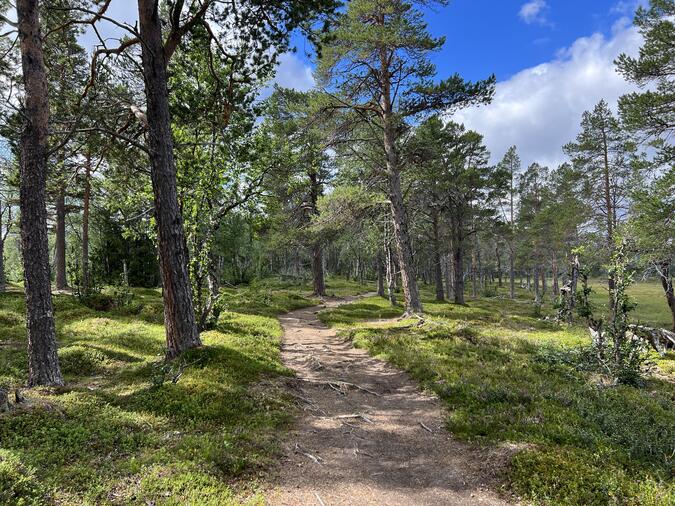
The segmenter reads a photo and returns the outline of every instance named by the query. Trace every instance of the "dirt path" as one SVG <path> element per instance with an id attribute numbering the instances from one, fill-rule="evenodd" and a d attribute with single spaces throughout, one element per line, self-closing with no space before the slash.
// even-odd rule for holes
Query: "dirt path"
<path id="1" fill-rule="evenodd" d="M 294 311 L 280 318 L 284 331 L 282 358 L 285 364 L 296 371 L 298 379 L 292 391 L 304 406 L 305 413 L 286 442 L 276 489 L 268 496 L 269 505 L 302 505 L 398 505 L 507 504 L 487 487 L 495 482 L 495 474 L 503 461 L 503 452 L 476 449 L 453 440 L 443 428 L 439 403 L 436 398 L 422 393 L 408 375 L 372 357 L 336 336 L 335 331 L 326 327 L 317 319 L 316 312 L 324 306 Z M 333 307 L 354 298 L 326 302 Z"/>

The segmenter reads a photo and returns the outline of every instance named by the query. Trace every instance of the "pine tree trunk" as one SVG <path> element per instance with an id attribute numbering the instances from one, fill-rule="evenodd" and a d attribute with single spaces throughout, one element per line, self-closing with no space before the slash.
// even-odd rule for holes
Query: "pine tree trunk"
<path id="1" fill-rule="evenodd" d="M 393 113 L 392 94 L 390 78 L 391 72 L 389 67 L 390 63 L 386 48 L 380 48 L 380 60 L 382 80 L 381 84 L 382 88 L 381 101 L 383 128 L 383 144 L 386 160 L 386 170 L 388 182 L 388 189 L 394 232 L 394 237 L 396 241 L 398 260 L 405 303 L 405 314 L 422 313 L 423 310 L 416 278 L 412 246 L 408 228 L 408 224 L 401 187 L 400 172 L 398 154 L 396 146 L 396 121 Z"/>
<path id="2" fill-rule="evenodd" d="M 55 279 L 57 290 L 64 290 L 67 288 L 66 265 L 66 219 L 65 196 L 65 188 L 59 187 L 57 191 L 55 204 L 56 212 L 55 262 L 55 268 L 56 272 Z"/>
<path id="3" fill-rule="evenodd" d="M 46 195 L 47 154 L 49 110 L 46 73 L 44 65 L 38 6 L 38 0 L 16 0 L 25 95 L 24 110 L 24 125 L 21 137 L 20 183 L 21 233 L 27 316 L 28 358 L 28 385 L 64 385 L 58 361 L 51 289 L 47 228 Z"/>
<path id="4" fill-rule="evenodd" d="M 432 217 L 433 235 L 434 244 L 433 245 L 434 250 L 433 255 L 433 267 L 435 287 L 436 297 L 436 301 L 444 301 L 444 294 L 442 264 L 440 249 L 441 249 L 439 229 L 438 214 L 435 210 Z"/>
<path id="5" fill-rule="evenodd" d="M 394 263 L 393 254 L 390 244 L 387 239 L 387 242 L 385 246 L 386 250 L 386 266 L 387 288 L 388 297 L 390 302 L 392 306 L 397 306 L 396 293 L 396 271 Z"/>
<path id="6" fill-rule="evenodd" d="M 385 273 L 385 268 L 384 263 L 381 252 L 378 252 L 377 259 L 377 295 L 381 297 L 385 297 L 385 289 L 384 285 Z"/>
<path id="7" fill-rule="evenodd" d="M 498 244 L 495 249 L 495 250 L 497 265 L 498 286 L 500 289 L 503 285 L 502 278 L 502 276 L 501 253 Z"/>
<path id="8" fill-rule="evenodd" d="M 551 298 L 555 301 L 558 297 L 560 292 L 559 285 L 559 278 L 557 258 L 555 251 L 552 257 L 552 271 L 553 283 L 552 294 Z"/>
<path id="9" fill-rule="evenodd" d="M 157 0 L 138 0 L 143 69 L 147 104 L 148 138 L 151 166 L 151 177 L 153 189 L 159 244 L 159 253 L 162 278 L 167 349 L 167 357 L 171 358 L 190 348 L 201 346 L 195 318 L 190 281 L 188 274 L 188 254 L 182 219 L 177 199 L 176 174 L 169 108 L 167 81 L 167 64 L 164 51 Z"/>
<path id="10" fill-rule="evenodd" d="M 82 273 L 81 288 L 84 295 L 88 294 L 90 289 L 89 262 L 89 225 L 90 211 L 91 189 L 91 158 L 89 153 L 85 162 L 85 166 L 83 198 L 82 235 Z"/>
<path id="11" fill-rule="evenodd" d="M 471 269 L 472 291 L 472 298 L 477 298 L 477 266 L 476 249 L 474 244 L 474 248 L 472 249 L 471 262 Z"/>
<path id="12" fill-rule="evenodd" d="M 421 313 L 423 311 L 416 278 L 414 272 L 414 265 L 407 220 L 400 183 L 400 173 L 396 170 L 388 170 L 389 188 L 389 195 L 391 206 L 392 220 L 397 250 L 398 261 L 401 277 L 401 282 L 404 295 L 406 314 L 417 313 Z"/>
<path id="13" fill-rule="evenodd" d="M 5 241 L 3 237 L 0 237 L 0 293 L 5 292 L 6 290 L 6 279 L 4 257 L 4 245 Z M 0 218 L 0 234 L 2 234 L 2 221 Z"/>
<path id="14" fill-rule="evenodd" d="M 445 254 L 445 280 L 448 300 L 454 300 L 454 272 L 452 258 L 452 252 Z"/>
<path id="15" fill-rule="evenodd" d="M 318 243 L 314 243 L 312 250 L 312 261 L 313 291 L 314 295 L 321 296 L 325 296 L 326 294 L 325 282 L 323 264 L 323 251 L 322 246 Z"/>
<path id="16" fill-rule="evenodd" d="M 542 267 L 541 270 L 541 277 L 542 289 L 541 296 L 542 302 L 545 297 L 547 292 L 546 271 L 546 269 Z"/>
<path id="17" fill-rule="evenodd" d="M 510 286 L 510 298 L 513 299 L 515 298 L 515 271 L 514 254 L 512 248 L 510 248 L 509 255 L 509 264 Z"/>
<path id="18" fill-rule="evenodd" d="M 534 286 L 534 298 L 536 303 L 539 303 L 541 299 L 540 297 L 539 284 L 539 267 L 535 264 L 533 276 Z"/>
<path id="19" fill-rule="evenodd" d="M 604 183 L 605 211 L 607 215 L 607 236 L 608 250 L 610 257 L 614 252 L 614 227 L 615 211 L 612 204 L 611 193 L 609 158 L 607 138 L 604 127 L 602 131 L 603 145 L 604 167 L 603 175 L 604 177 Z M 608 276 L 609 302 L 610 308 L 612 305 L 613 298 L 612 293 L 615 285 L 615 281 L 611 272 Z"/>
<path id="20" fill-rule="evenodd" d="M 457 304 L 465 304 L 464 293 L 464 266 L 463 249 L 461 241 L 453 241 L 454 251 L 453 250 L 454 277 L 454 302 Z"/>
<path id="21" fill-rule="evenodd" d="M 663 288 L 667 303 L 671 311 L 672 323 L 672 331 L 675 332 L 675 295 L 672 277 L 670 274 L 670 261 L 660 262 L 657 271 Z"/>

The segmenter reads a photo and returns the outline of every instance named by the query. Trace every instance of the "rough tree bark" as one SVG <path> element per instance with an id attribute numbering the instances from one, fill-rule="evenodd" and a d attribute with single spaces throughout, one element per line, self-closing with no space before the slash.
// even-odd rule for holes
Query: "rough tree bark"
<path id="1" fill-rule="evenodd" d="M 313 245 L 312 252 L 312 259 L 311 263 L 313 280 L 313 294 L 319 296 L 325 296 L 326 294 L 323 260 L 323 249 L 321 244 L 317 242 Z"/>
<path id="2" fill-rule="evenodd" d="M 167 62 L 162 39 L 162 29 L 158 12 L 159 4 L 156 0 L 138 0 L 143 69 L 147 104 L 148 142 L 158 235 L 160 263 L 162 278 L 167 350 L 167 357 L 171 358 L 190 348 L 201 346 L 195 318 L 191 287 L 188 274 L 188 254 L 182 219 L 178 203 L 176 184 L 176 168 L 173 153 L 173 143 L 169 110 L 167 79 Z"/>
<path id="3" fill-rule="evenodd" d="M 443 282 L 443 278 L 442 263 L 440 249 L 441 249 L 439 227 L 439 220 L 438 213 L 435 209 L 432 217 L 434 249 L 433 260 L 434 277 L 436 297 L 436 301 L 443 301 L 445 297 Z"/>
<path id="4" fill-rule="evenodd" d="M 90 211 L 91 189 L 91 157 L 88 151 L 85 163 L 84 183 L 83 196 L 82 237 L 82 270 L 81 289 L 83 294 L 88 294 L 90 289 L 89 262 L 89 225 Z"/>
<path id="5" fill-rule="evenodd" d="M 461 240 L 453 240 L 453 256 L 454 278 L 454 302 L 457 304 L 465 304 L 464 293 L 464 269 L 463 246 Z"/>
<path id="6" fill-rule="evenodd" d="M 514 254 L 513 249 L 510 245 L 509 250 L 509 269 L 510 281 L 509 279 L 510 285 L 509 284 L 510 291 L 510 298 L 513 299 L 515 298 L 515 271 Z"/>
<path id="7" fill-rule="evenodd" d="M 495 248 L 495 251 L 497 263 L 498 287 L 500 288 L 503 286 L 502 277 L 501 251 L 500 250 L 498 244 Z"/>
<path id="8" fill-rule="evenodd" d="M 24 108 L 24 124 L 21 136 L 20 179 L 21 234 L 27 316 L 28 358 L 28 385 L 64 385 L 58 360 L 51 290 L 47 229 L 46 194 L 47 155 L 49 110 L 47 86 L 40 29 L 39 0 L 18 0 L 16 4 L 25 95 Z"/>
<path id="9" fill-rule="evenodd" d="M 382 91 L 381 100 L 383 127 L 383 144 L 385 153 L 388 188 L 394 233 L 397 249 L 402 288 L 403 288 L 406 314 L 419 313 L 423 311 L 415 273 L 412 245 L 408 229 L 408 224 L 401 187 L 399 160 L 396 145 L 396 123 L 392 107 L 392 94 L 390 78 L 391 72 L 389 59 L 386 51 L 383 47 L 380 51 L 380 70 Z"/>
<path id="10" fill-rule="evenodd" d="M 478 295 L 477 286 L 477 268 L 478 270 L 477 263 L 477 249 L 475 243 L 472 249 L 471 260 L 471 269 L 472 291 L 472 298 L 476 299 Z"/>
<path id="11" fill-rule="evenodd" d="M 396 271 L 393 253 L 388 236 L 385 240 L 386 266 L 387 292 L 388 298 L 392 306 L 397 306 L 396 293 Z"/>
<path id="12" fill-rule="evenodd" d="M 385 273 L 385 268 L 384 263 L 381 252 L 378 253 L 376 261 L 377 265 L 377 295 L 381 297 L 385 297 L 385 289 L 384 285 Z"/>
<path id="13" fill-rule="evenodd" d="M 444 259 L 445 267 L 445 279 L 447 294 L 448 299 L 454 299 L 454 277 L 452 257 L 452 253 L 446 254 Z"/>
<path id="14" fill-rule="evenodd" d="M 61 184 L 57 190 L 55 202 L 56 218 L 55 241 L 55 281 L 57 290 L 64 290 L 67 288 L 66 267 L 66 223 L 65 188 Z"/>

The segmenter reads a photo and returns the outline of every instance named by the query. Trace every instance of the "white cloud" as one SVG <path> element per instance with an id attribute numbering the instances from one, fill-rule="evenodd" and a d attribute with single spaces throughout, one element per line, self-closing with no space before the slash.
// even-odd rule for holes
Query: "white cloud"
<path id="1" fill-rule="evenodd" d="M 642 42 L 641 37 L 635 28 L 624 18 L 615 25 L 611 37 L 607 38 L 598 33 L 578 39 L 569 47 L 562 49 L 554 60 L 523 70 L 510 78 L 497 84 L 494 100 L 490 105 L 460 110 L 454 114 L 453 119 L 483 134 L 488 148 L 491 152 L 493 164 L 497 162 L 511 145 L 517 146 L 524 165 L 535 161 L 554 167 L 566 160 L 561 146 L 577 137 L 582 113 L 590 109 L 603 98 L 615 109 L 618 97 L 633 89 L 616 71 L 613 61 L 621 53 L 636 54 Z"/>
<path id="2" fill-rule="evenodd" d="M 531 0 L 521 6 L 519 13 L 519 17 L 527 24 L 537 23 L 542 25 L 548 23 L 546 16 L 546 11 L 548 6 L 545 0 Z"/>
<path id="3" fill-rule="evenodd" d="M 315 86 L 315 82 L 311 67 L 306 64 L 302 61 L 294 53 L 284 53 L 279 58 L 279 63 L 277 67 L 274 82 L 282 87 L 294 89 L 298 91 L 307 91 Z"/>

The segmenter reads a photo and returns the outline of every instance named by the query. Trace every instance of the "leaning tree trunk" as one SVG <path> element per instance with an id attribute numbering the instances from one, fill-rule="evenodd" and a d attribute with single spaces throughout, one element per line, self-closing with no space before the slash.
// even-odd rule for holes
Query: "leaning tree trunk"
<path id="1" fill-rule="evenodd" d="M 28 385 L 64 385 L 58 360 L 50 280 L 46 202 L 47 148 L 49 112 L 47 82 L 44 64 L 40 26 L 38 0 L 18 0 L 16 4 L 22 61 L 23 79 L 25 93 L 24 112 L 24 125 L 21 137 L 20 184 L 21 234 L 27 315 L 28 358 Z"/>
<path id="2" fill-rule="evenodd" d="M 401 283 L 404 295 L 405 303 L 405 310 L 406 314 L 419 313 L 423 311 L 415 273 L 412 249 L 410 239 L 407 220 L 400 183 L 400 175 L 397 170 L 388 170 L 389 182 L 389 195 L 391 206 L 392 220 L 397 250 L 398 261 L 401 277 Z"/>
<path id="3" fill-rule="evenodd" d="M 85 163 L 83 202 L 82 231 L 82 271 L 81 290 L 84 295 L 88 295 L 90 288 L 89 263 L 89 225 L 90 211 L 91 189 L 91 158 L 88 153 Z"/>
<path id="4" fill-rule="evenodd" d="M 311 262 L 313 281 L 313 294 L 319 296 L 325 296 L 326 292 L 323 262 L 323 249 L 320 243 L 315 243 L 312 248 L 312 262 Z"/>
<path id="5" fill-rule="evenodd" d="M 657 271 L 659 275 L 668 305 L 671 311 L 672 323 L 672 329 L 675 333 L 675 295 L 672 278 L 670 274 L 670 261 L 663 261 L 657 267 Z"/>
<path id="6" fill-rule="evenodd" d="M 422 313 L 423 310 L 416 278 L 412 245 L 408 228 L 408 223 L 402 194 L 398 154 L 396 146 L 396 125 L 393 111 L 391 81 L 391 62 L 388 56 L 388 51 L 381 47 L 379 53 L 381 74 L 383 78 L 381 82 L 382 90 L 381 99 L 383 127 L 383 145 L 385 154 L 389 196 L 395 238 L 396 242 L 401 280 L 405 302 L 405 314 Z"/>
<path id="7" fill-rule="evenodd" d="M 57 290 L 64 290 L 67 288 L 66 267 L 66 218 L 65 195 L 65 188 L 61 185 L 57 190 L 55 205 L 56 211 L 55 257 L 55 278 Z"/>
<path id="8" fill-rule="evenodd" d="M 167 349 L 167 357 L 172 358 L 184 351 L 201 345 L 195 318 L 188 268 L 188 254 L 182 219 L 178 203 L 176 184 L 176 169 L 173 153 L 173 143 L 169 110 L 167 79 L 167 63 L 163 46 L 161 25 L 158 11 L 160 3 L 155 0 L 138 0 L 143 69 L 147 105 L 148 139 L 151 167 L 151 175 L 158 235 L 160 263 L 162 279 Z"/>

